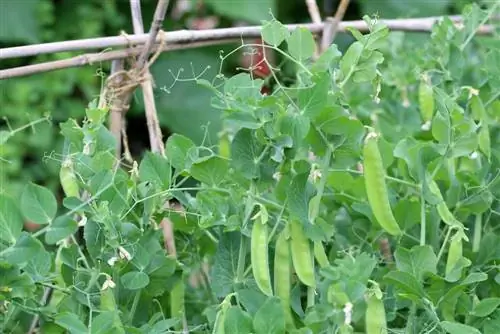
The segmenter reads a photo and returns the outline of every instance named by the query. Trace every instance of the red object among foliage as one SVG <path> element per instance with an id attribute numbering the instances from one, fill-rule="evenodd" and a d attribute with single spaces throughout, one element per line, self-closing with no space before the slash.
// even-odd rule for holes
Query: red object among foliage
<path id="1" fill-rule="evenodd" d="M 271 54 L 269 50 L 264 47 L 262 38 L 258 38 L 253 41 L 249 51 L 243 53 L 241 61 L 243 67 L 248 68 L 254 77 L 264 79 L 268 78 L 271 74 L 271 69 L 269 64 L 272 60 Z M 268 86 L 263 86 L 261 90 L 261 94 L 269 94 L 271 91 Z"/>

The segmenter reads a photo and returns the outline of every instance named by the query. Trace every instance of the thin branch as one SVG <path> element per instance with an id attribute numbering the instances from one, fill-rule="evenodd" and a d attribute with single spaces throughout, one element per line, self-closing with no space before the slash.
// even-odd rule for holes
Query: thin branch
<path id="1" fill-rule="evenodd" d="M 136 66 L 138 73 L 144 68 L 145 69 L 144 76 L 147 79 L 141 82 L 142 89 L 144 100 L 146 117 L 151 149 L 154 152 L 164 155 L 164 148 L 162 135 L 158 120 L 154 98 L 151 76 L 149 69 L 143 67 L 151 50 L 152 43 L 156 38 L 156 36 L 163 22 L 166 11 L 166 6 L 168 6 L 168 1 L 163 0 L 159 0 L 155 11 L 154 18 L 150 31 L 151 38 L 147 42 L 140 54 Z M 139 26 L 139 23 L 142 22 L 142 17 L 140 5 L 140 0 L 130 0 L 131 11 L 133 18 L 135 34 L 141 34 L 144 30 L 143 26 Z"/>
<path id="2" fill-rule="evenodd" d="M 116 157 L 119 161 L 121 154 L 122 142 L 122 138 L 121 133 L 124 126 L 124 121 L 123 112 L 127 107 L 130 101 L 130 95 L 126 96 L 120 96 L 123 94 L 118 94 L 117 96 L 113 96 L 111 103 L 109 118 L 109 124 L 110 131 L 116 139 Z M 124 70 L 124 63 L 122 59 L 117 59 L 112 61 L 111 68 L 111 74 L 112 76 Z M 124 80 L 123 75 L 116 75 L 112 80 L 112 87 L 120 87 Z M 114 95 L 112 91 L 109 94 Z"/>
<path id="3" fill-rule="evenodd" d="M 334 18 L 327 18 L 327 22 L 325 23 L 325 27 L 323 32 L 321 46 L 321 52 L 324 52 L 331 44 L 334 40 L 339 27 L 339 24 L 342 20 L 344 16 L 348 6 L 351 0 L 341 0 L 335 14 Z"/>
<path id="4" fill-rule="evenodd" d="M 310 16 L 313 23 L 317 24 L 321 24 L 322 21 L 318 6 L 316 0 L 305 0 L 307 8 L 308 8 L 309 16 Z M 318 36 L 315 36 L 315 49 L 313 57 L 313 61 L 314 60 L 318 59 L 321 52 L 321 45 Z"/>
<path id="5" fill-rule="evenodd" d="M 68 68 L 78 67 L 103 63 L 112 60 L 121 59 L 138 56 L 142 50 L 138 47 L 126 49 L 100 53 L 93 53 L 85 54 L 62 60 L 46 62 L 42 63 L 12 68 L 4 70 L 0 70 L 0 79 L 7 79 L 15 77 L 19 77 Z M 196 48 L 221 44 L 225 44 L 233 42 L 237 42 L 240 40 L 234 39 L 224 39 L 217 41 L 210 41 L 198 42 L 190 44 L 186 44 L 162 46 L 156 46 L 151 50 L 156 53 L 159 49 L 161 52 Z"/>
<path id="6" fill-rule="evenodd" d="M 321 17 L 318 6 L 316 0 L 305 0 L 308 10 L 310 16 L 313 23 L 319 24 L 322 22 Z"/>
<path id="7" fill-rule="evenodd" d="M 155 43 L 156 39 L 161 28 L 165 17 L 169 2 L 169 0 L 159 0 L 156 7 L 154 15 L 154 19 L 151 25 L 150 31 L 149 32 L 149 36 L 144 47 L 143 51 L 140 55 L 138 60 L 137 67 L 140 69 L 142 69 L 146 63 L 148 57 L 152 48 Z M 136 1 L 139 2 L 139 0 Z"/>
<path id="8" fill-rule="evenodd" d="M 138 45 L 145 44 L 149 38 L 149 34 L 106 37 L 47 43 L 41 44 L 22 46 L 0 49 L 0 59 L 14 58 L 61 52 L 111 48 L 114 47 L 126 47 L 130 45 Z M 250 26 L 246 27 L 240 27 L 204 30 L 182 30 L 169 32 L 164 35 L 164 42 L 168 44 L 187 44 L 195 42 L 252 37 L 260 37 L 261 30 L 262 26 Z M 391 30 L 397 30 L 421 32 L 427 32 L 431 30 L 433 24 L 444 17 L 434 17 L 407 19 L 379 20 Z M 368 29 L 365 21 L 361 20 L 339 22 L 338 31 L 345 31 L 347 27 L 357 29 L 365 33 Z M 285 25 L 289 30 L 293 30 L 299 27 L 304 27 L 314 33 L 321 33 L 325 24 L 313 24 L 300 24 Z M 478 31 L 479 34 L 491 34 L 494 29 L 490 26 L 482 26 Z M 451 20 L 457 23 L 461 22 L 461 16 L 449 16 Z M 161 41 L 161 39 L 157 35 L 156 42 L 158 45 Z"/>

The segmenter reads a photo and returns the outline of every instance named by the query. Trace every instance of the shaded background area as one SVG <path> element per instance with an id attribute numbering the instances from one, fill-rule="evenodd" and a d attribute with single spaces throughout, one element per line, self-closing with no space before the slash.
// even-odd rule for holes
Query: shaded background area
<path id="1" fill-rule="evenodd" d="M 0 81 L 0 130 L 8 131 L 25 126 L 42 118 L 44 114 L 50 113 L 52 122 L 40 122 L 19 132 L 0 145 L 0 192 L 5 191 L 15 196 L 26 182 L 33 181 L 57 191 L 59 186 L 58 171 L 62 141 L 57 124 L 69 118 L 82 119 L 87 103 L 99 95 L 100 88 L 109 69 L 109 64 L 103 63 L 85 67 L 67 69 L 25 77 Z M 118 35 L 122 30 L 128 33 L 133 32 L 128 0 L 90 0 L 86 1 L 56 0 L 0 0 L 0 47 L 105 36 Z M 220 127 L 219 112 L 210 106 L 211 92 L 195 83 L 194 78 L 202 78 L 212 81 L 219 72 L 221 51 L 226 54 L 238 45 L 225 45 L 165 53 L 158 59 L 152 68 L 156 86 L 155 95 L 160 120 L 166 139 L 170 133 L 180 133 L 189 137 L 198 144 L 215 145 Z M 256 25 L 270 18 L 269 9 L 282 23 L 303 23 L 311 21 L 304 0 L 171 0 L 163 30 L 220 28 L 246 24 Z M 365 14 L 376 14 L 382 18 L 420 17 L 461 13 L 462 7 L 474 1 L 460 0 L 376 0 L 352 0 L 345 17 L 346 21 L 359 19 Z M 129 142 L 133 154 L 137 160 L 149 145 L 141 93 L 137 90 L 127 117 Z M 66 58 L 79 53 L 60 53 L 60 54 L 4 60 L 0 62 L 1 69 Z M 245 61 L 241 52 L 223 62 L 222 73 L 227 76 L 235 74 Z M 156 5 L 155 0 L 142 0 L 144 27 L 147 31 Z M 323 17 L 334 12 L 338 4 L 336 0 L 317 0 Z M 343 52 L 352 40 L 347 34 L 338 34 L 335 42 Z M 405 34 L 406 38 L 415 39 L 428 37 L 421 34 Z"/>

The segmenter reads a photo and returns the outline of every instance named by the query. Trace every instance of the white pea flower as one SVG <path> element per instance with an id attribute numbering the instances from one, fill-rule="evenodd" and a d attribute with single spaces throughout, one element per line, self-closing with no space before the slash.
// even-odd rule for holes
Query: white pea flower
<path id="1" fill-rule="evenodd" d="M 421 126 L 421 130 L 424 131 L 429 131 L 431 128 L 431 123 L 432 122 L 428 121 L 426 122 Z"/>
<path id="2" fill-rule="evenodd" d="M 345 319 L 344 323 L 349 326 L 352 320 L 352 312 L 353 304 L 349 302 L 347 302 L 343 310 L 344 311 Z"/>
<path id="3" fill-rule="evenodd" d="M 84 227 L 86 225 L 87 221 L 87 217 L 84 215 L 83 214 L 80 220 L 79 219 L 78 226 L 80 227 Z"/>
<path id="4" fill-rule="evenodd" d="M 112 257 L 107 261 L 108 265 L 113 266 L 114 266 L 117 261 L 118 261 L 118 257 L 114 256 Z"/>
<path id="5" fill-rule="evenodd" d="M 107 275 L 107 279 L 106 280 L 103 284 L 101 290 L 103 291 L 107 289 L 107 288 L 111 288 L 111 289 L 115 287 L 116 285 L 113 281 L 109 275 Z"/>
<path id="6" fill-rule="evenodd" d="M 125 249 L 121 246 L 119 246 L 119 252 L 120 258 L 125 259 L 129 261 L 133 258 L 132 257 L 130 253 Z"/>

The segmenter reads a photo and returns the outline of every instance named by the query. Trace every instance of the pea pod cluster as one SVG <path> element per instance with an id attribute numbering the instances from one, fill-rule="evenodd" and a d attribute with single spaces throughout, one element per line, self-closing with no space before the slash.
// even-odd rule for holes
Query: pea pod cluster
<path id="1" fill-rule="evenodd" d="M 382 158 L 377 143 L 377 135 L 371 131 L 366 137 L 363 150 L 364 160 L 364 168 L 365 186 L 369 203 L 372 211 L 377 221 L 383 229 L 392 235 L 397 236 L 403 234 L 393 214 L 389 201 L 388 192 L 385 180 L 385 170 L 383 166 Z"/>

